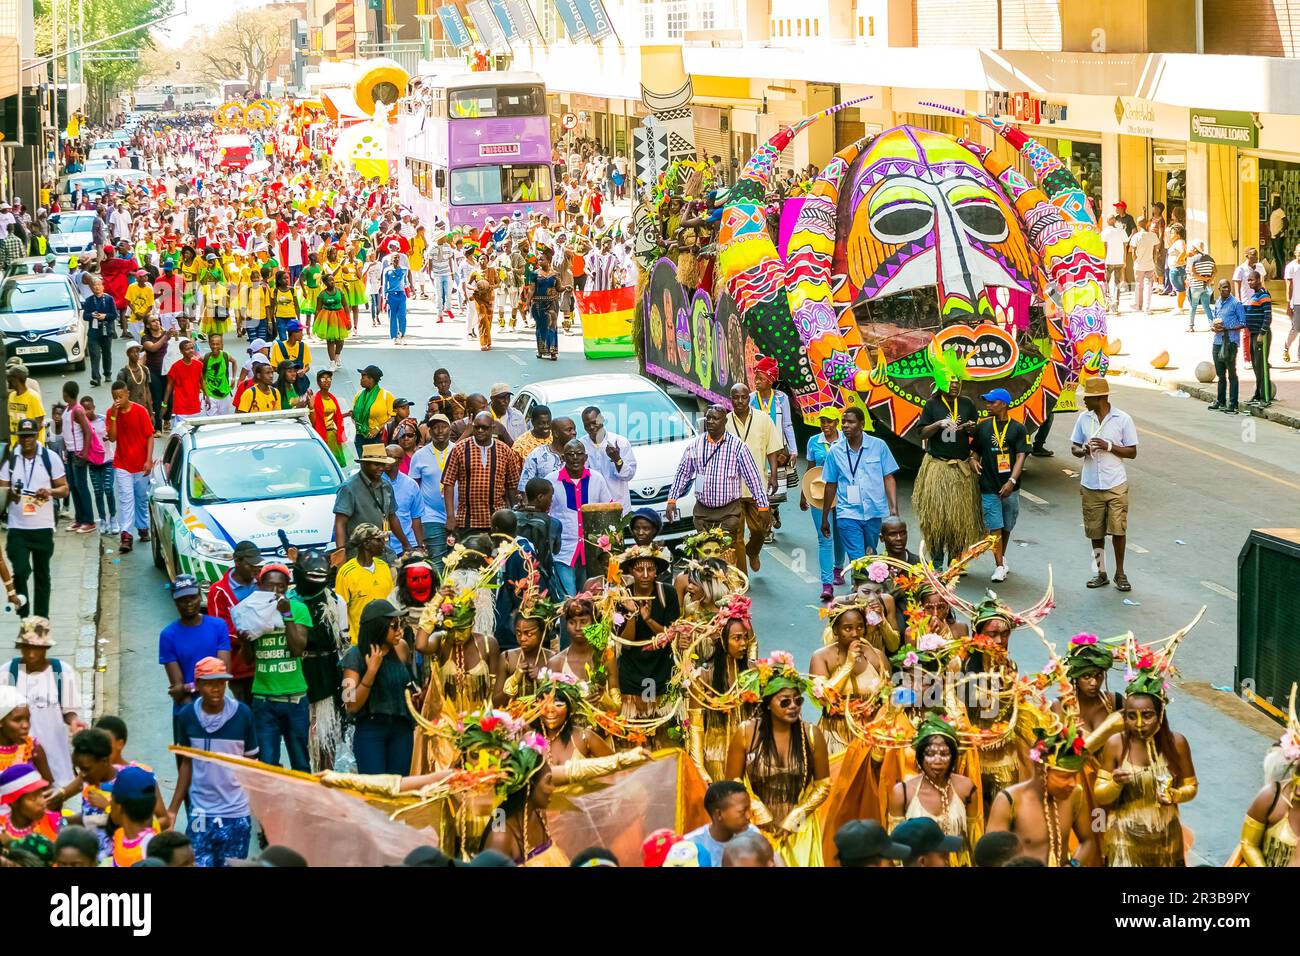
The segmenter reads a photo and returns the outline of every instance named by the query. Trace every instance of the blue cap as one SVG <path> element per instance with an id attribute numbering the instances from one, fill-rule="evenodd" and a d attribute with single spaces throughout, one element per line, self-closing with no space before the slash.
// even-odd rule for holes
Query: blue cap
<path id="1" fill-rule="evenodd" d="M 996 388 L 980 396 L 984 401 L 991 402 L 1002 402 L 1008 404 L 1012 402 L 1012 397 L 1009 391 L 1004 388 Z"/>
<path id="2" fill-rule="evenodd" d="M 113 782 L 112 793 L 115 800 L 154 799 L 157 793 L 156 777 L 153 773 L 142 768 L 134 766 L 128 766 L 119 771 Z"/>
<path id="3" fill-rule="evenodd" d="M 286 332 L 294 332 L 302 330 L 302 324 L 297 320 L 290 320 L 286 326 Z"/>
<path id="4" fill-rule="evenodd" d="M 178 598 L 200 594 L 200 587 L 198 581 L 193 575 L 185 574 L 181 574 L 176 577 L 171 584 L 171 593 L 173 598 Z"/>
<path id="5" fill-rule="evenodd" d="M 641 518 L 652 524 L 655 528 L 657 534 L 662 528 L 662 518 L 658 512 L 652 508 L 644 507 L 636 510 L 633 514 L 632 519 Z"/>

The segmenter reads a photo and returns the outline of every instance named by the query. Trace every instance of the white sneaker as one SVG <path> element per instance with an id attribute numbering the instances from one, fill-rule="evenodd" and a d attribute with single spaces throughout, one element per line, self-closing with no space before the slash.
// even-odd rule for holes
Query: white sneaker
<path id="1" fill-rule="evenodd" d="M 1004 565 L 999 565 L 992 574 L 991 581 L 996 583 L 1005 581 L 1005 580 L 1010 570 Z"/>

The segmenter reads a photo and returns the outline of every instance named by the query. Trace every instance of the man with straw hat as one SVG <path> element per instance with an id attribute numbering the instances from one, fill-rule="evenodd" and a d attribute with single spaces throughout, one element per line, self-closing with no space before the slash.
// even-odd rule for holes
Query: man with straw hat
<path id="1" fill-rule="evenodd" d="M 53 645 L 50 622 L 46 617 L 30 616 L 21 621 L 15 645 L 20 653 L 0 669 L 0 686 L 13 686 L 28 702 L 31 720 L 31 735 L 42 743 L 56 786 L 65 787 L 73 778 L 70 739 L 71 734 L 85 727 L 78 714 L 81 705 L 78 675 L 70 663 L 47 656 Z"/>
<path id="2" fill-rule="evenodd" d="M 1082 393 L 1086 410 L 1078 416 L 1071 438 L 1071 450 L 1074 457 L 1083 459 L 1081 475 L 1083 522 L 1085 534 L 1092 542 L 1096 575 L 1086 583 L 1089 588 L 1100 588 L 1110 583 L 1105 569 L 1105 537 L 1110 534 L 1114 548 L 1116 569 L 1114 580 L 1116 588 L 1124 593 L 1132 590 L 1124 571 L 1125 550 L 1129 499 L 1127 477 L 1123 460 L 1136 458 L 1138 441 L 1135 424 L 1128 414 L 1110 406 L 1108 382 L 1102 377 L 1092 377 L 1083 382 Z"/>
<path id="3" fill-rule="evenodd" d="M 404 533 L 396 513 L 396 500 L 392 485 L 384 480 L 384 469 L 395 461 L 387 455 L 384 444 L 375 443 L 363 445 L 358 459 L 360 470 L 340 487 L 334 504 L 335 524 L 334 538 L 337 548 L 346 548 L 348 557 L 356 557 L 355 531 L 363 524 L 375 525 L 381 532 L 392 533 L 405 551 L 411 546 Z"/>

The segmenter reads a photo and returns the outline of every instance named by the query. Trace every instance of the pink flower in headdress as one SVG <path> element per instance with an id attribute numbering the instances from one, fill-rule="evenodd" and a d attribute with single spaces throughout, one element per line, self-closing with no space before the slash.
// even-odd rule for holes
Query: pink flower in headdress
<path id="1" fill-rule="evenodd" d="M 905 656 L 903 660 L 903 665 L 906 667 L 914 667 L 919 661 L 918 655 L 913 651 L 909 651 Z"/>
<path id="2" fill-rule="evenodd" d="M 943 646 L 945 642 L 941 636 L 933 633 L 928 633 L 921 636 L 917 645 L 919 650 L 928 652 L 937 650 Z"/>
<path id="3" fill-rule="evenodd" d="M 1279 741 L 1279 745 L 1285 758 L 1292 763 L 1300 761 L 1300 741 L 1293 732 L 1289 731 L 1282 735 Z"/>
<path id="4" fill-rule="evenodd" d="M 1073 636 L 1070 640 L 1070 644 L 1075 645 L 1094 645 L 1098 643 L 1098 638 L 1096 634 L 1080 633 Z"/>
<path id="5" fill-rule="evenodd" d="M 738 620 L 749 622 L 751 618 L 752 599 L 737 595 L 732 597 L 730 601 L 721 608 L 719 612 L 723 620 Z"/>
<path id="6" fill-rule="evenodd" d="M 601 534 L 597 540 L 597 544 L 600 549 L 607 552 L 611 550 L 610 538 L 608 534 Z"/>
<path id="7" fill-rule="evenodd" d="M 1044 741 L 1038 741 L 1030 750 L 1028 756 L 1031 761 L 1036 763 L 1040 763 L 1044 762 L 1046 749 Z"/>
<path id="8" fill-rule="evenodd" d="M 884 583 L 890 577 L 890 571 L 888 565 L 881 561 L 875 561 L 870 564 L 867 569 L 868 578 L 875 583 Z"/>
<path id="9" fill-rule="evenodd" d="M 1131 682 L 1138 676 L 1136 671 L 1131 668 L 1126 668 L 1124 675 L 1124 679 L 1126 683 Z"/>
<path id="10" fill-rule="evenodd" d="M 454 610 L 454 606 L 450 601 L 446 601 L 438 608 L 443 615 L 450 615 Z"/>
<path id="11" fill-rule="evenodd" d="M 795 668 L 795 663 L 794 658 L 790 653 L 783 651 L 773 651 L 769 658 L 773 665 L 784 667 Z"/>

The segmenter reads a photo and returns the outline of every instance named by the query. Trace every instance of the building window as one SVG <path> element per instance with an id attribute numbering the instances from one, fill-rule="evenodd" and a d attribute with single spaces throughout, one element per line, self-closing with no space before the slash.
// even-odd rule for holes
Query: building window
<path id="1" fill-rule="evenodd" d="M 655 35 L 655 31 L 657 0 L 641 0 L 642 6 L 642 21 L 643 37 L 647 39 L 653 39 Z"/>
<path id="2" fill-rule="evenodd" d="M 703 30 L 712 30 L 717 28 L 717 19 L 714 0 L 697 0 L 697 17 L 698 29 Z"/>
<path id="3" fill-rule="evenodd" d="M 687 29 L 689 17 L 686 0 L 669 0 L 664 6 L 666 10 L 667 29 L 666 34 L 669 39 L 682 38 Z"/>

